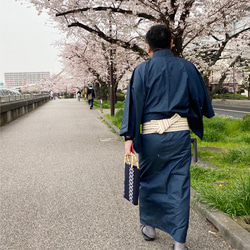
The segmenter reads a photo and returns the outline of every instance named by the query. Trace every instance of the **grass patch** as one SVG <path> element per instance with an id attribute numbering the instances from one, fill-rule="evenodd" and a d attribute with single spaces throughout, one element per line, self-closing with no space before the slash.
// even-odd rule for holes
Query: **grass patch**
<path id="1" fill-rule="evenodd" d="M 231 99 L 242 100 L 246 100 L 249 99 L 245 96 L 240 94 L 233 95 L 235 94 L 226 93 L 228 94 L 217 94 L 213 96 L 213 99 Z"/>
<path id="2" fill-rule="evenodd" d="M 204 136 L 203 141 L 197 138 L 198 150 L 198 157 L 199 157 L 213 164 L 219 168 L 217 169 L 206 169 L 196 166 L 191 166 L 191 186 L 199 192 L 197 197 L 199 201 L 204 202 L 210 207 L 217 208 L 232 217 L 247 215 L 250 215 L 250 137 L 250 116 L 248 115 L 243 117 L 243 119 L 233 119 L 216 116 L 211 119 L 204 118 Z"/>
<path id="3" fill-rule="evenodd" d="M 114 125 L 120 129 L 121 125 L 122 118 L 123 114 L 123 109 L 119 109 L 115 114 L 114 116 L 109 115 L 111 114 L 106 114 L 105 117 L 111 121 Z"/>
<path id="4" fill-rule="evenodd" d="M 250 176 L 246 175 L 235 179 L 235 173 L 230 172 L 229 170 L 221 169 L 217 170 L 213 169 L 202 169 L 198 167 L 191 167 L 192 185 L 194 189 L 198 192 L 197 199 L 201 202 L 206 203 L 207 206 L 213 208 L 217 208 L 233 218 L 246 215 L 250 215 Z"/>
<path id="5" fill-rule="evenodd" d="M 115 111 L 116 111 L 114 116 L 112 116 L 109 114 L 104 115 L 105 117 L 111 121 L 114 125 L 120 129 L 121 124 L 122 120 L 123 113 L 124 103 L 123 101 L 117 101 L 119 102 L 115 103 Z M 109 109 L 111 108 L 110 103 L 109 101 L 103 101 L 102 104 L 102 108 L 105 109 Z M 93 105 L 95 109 L 100 109 L 100 104 L 101 106 L 100 100 L 94 100 L 94 104 Z"/>
<path id="6" fill-rule="evenodd" d="M 215 165 L 222 168 L 226 167 L 235 168 L 239 170 L 239 168 L 248 168 L 249 170 L 250 164 L 250 120 L 249 116 L 244 117 L 242 120 L 238 119 L 233 119 L 216 116 L 210 119 L 204 118 L 204 136 L 202 141 L 197 137 L 198 151 L 198 156 L 205 160 L 209 161 Z M 217 147 L 223 149 L 220 151 L 213 151 L 208 147 Z M 192 136 L 196 136 L 193 133 Z"/>
<path id="7" fill-rule="evenodd" d="M 122 101 L 117 101 L 119 102 L 115 103 L 115 109 L 120 109 L 124 108 L 124 102 Z M 100 109 L 101 104 L 100 100 L 98 100 L 94 99 L 94 101 L 93 105 L 95 109 Z M 110 102 L 108 101 L 102 101 L 102 108 L 105 109 L 110 109 Z"/>

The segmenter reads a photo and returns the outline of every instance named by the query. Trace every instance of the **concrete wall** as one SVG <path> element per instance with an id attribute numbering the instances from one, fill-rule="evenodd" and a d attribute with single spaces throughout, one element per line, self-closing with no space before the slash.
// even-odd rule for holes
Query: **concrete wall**
<path id="1" fill-rule="evenodd" d="M 50 96 L 46 95 L 44 96 L 40 96 L 32 98 L 34 99 L 16 101 L 12 102 L 0 103 L 0 126 L 6 125 L 8 123 L 29 112 L 49 101 L 49 97 Z"/>

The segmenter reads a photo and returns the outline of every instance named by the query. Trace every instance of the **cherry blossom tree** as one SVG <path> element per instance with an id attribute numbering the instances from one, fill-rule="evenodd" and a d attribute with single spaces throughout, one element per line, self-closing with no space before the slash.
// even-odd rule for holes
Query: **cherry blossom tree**
<path id="1" fill-rule="evenodd" d="M 244 52 L 243 48 L 249 45 L 249 12 L 250 4 L 249 0 L 165 0 L 108 0 L 104 1 L 100 0 L 52 0 L 27 0 L 36 6 L 39 12 L 46 10 L 53 19 L 59 24 L 62 29 L 70 35 L 75 30 L 93 35 L 103 42 L 111 44 L 117 48 L 122 48 L 137 54 L 144 59 L 148 59 L 144 44 L 144 37 L 147 30 L 150 26 L 157 23 L 166 25 L 171 31 L 173 35 L 174 45 L 173 51 L 175 55 L 187 58 L 193 62 L 203 74 L 205 82 L 210 92 L 211 97 L 223 84 L 229 71 L 233 68 L 238 60 L 249 60 L 249 55 Z M 216 87 L 211 88 L 211 75 L 217 72 Z M 234 25 L 236 22 L 240 23 L 239 27 L 235 30 Z"/>
<path id="2" fill-rule="evenodd" d="M 108 83 L 107 76 L 107 72 L 105 73 L 106 68 L 105 67 L 105 63 L 101 60 L 95 60 L 95 50 L 96 44 L 93 44 L 92 49 L 93 55 L 89 48 L 90 44 L 86 41 L 82 41 L 81 42 L 79 38 L 78 41 L 65 42 L 64 49 L 61 55 L 64 59 L 64 65 L 65 69 L 71 73 L 75 79 L 81 79 L 81 82 L 84 82 L 84 87 L 87 88 L 89 84 L 94 84 L 96 89 L 98 82 L 98 89 L 100 84 L 102 91 L 97 91 L 97 96 L 105 100 L 107 99 L 107 81 Z M 76 81 L 76 85 L 80 82 Z"/>
<path id="3" fill-rule="evenodd" d="M 86 86 L 90 83 L 95 85 L 96 94 L 98 99 L 107 100 L 108 95 L 110 95 L 109 91 L 110 87 L 110 78 L 111 62 L 113 66 L 113 93 L 115 97 L 119 82 L 120 83 L 129 71 L 129 75 L 133 69 L 139 62 L 144 61 L 139 56 L 123 48 L 112 45 L 102 40 L 97 41 L 95 36 L 88 34 L 85 32 L 74 31 L 74 34 L 71 33 L 71 41 L 65 41 L 64 48 L 62 55 L 60 56 L 65 59 L 63 60 L 65 68 L 73 74 L 76 78 L 80 76 L 83 78 L 88 79 Z"/>
<path id="4" fill-rule="evenodd" d="M 250 100 L 250 67 L 248 66 L 243 73 L 242 77 L 243 75 L 242 88 L 245 89 L 247 92 L 248 100 Z"/>

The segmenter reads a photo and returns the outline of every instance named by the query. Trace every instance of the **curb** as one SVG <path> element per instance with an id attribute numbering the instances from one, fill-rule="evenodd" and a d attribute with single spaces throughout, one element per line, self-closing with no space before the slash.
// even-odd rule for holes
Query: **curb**
<path id="1" fill-rule="evenodd" d="M 213 99 L 212 101 L 212 105 L 215 104 L 225 106 L 232 106 L 241 107 L 245 107 L 249 108 L 250 106 L 250 100 L 239 100 L 223 99 Z"/>
<path id="2" fill-rule="evenodd" d="M 196 201 L 195 196 L 197 192 L 193 189 L 191 187 L 191 207 L 199 214 L 203 217 L 204 217 L 215 226 L 218 230 L 221 236 L 233 247 L 238 250 L 250 250 L 250 234 L 236 222 L 224 213 L 218 210 L 212 211 L 206 208 L 206 206 Z"/>
<path id="3" fill-rule="evenodd" d="M 196 201 L 195 196 L 197 192 L 192 188 L 191 189 L 191 199 L 190 203 L 192 208 L 200 215 L 206 219 L 215 226 L 218 230 L 220 234 L 231 246 L 237 250 L 250 250 L 250 233 L 249 233 L 236 222 L 224 213 L 218 210 L 212 211 L 206 208 L 206 206 Z M 114 129 L 115 133 L 119 134 L 119 128 L 118 128 L 113 124 L 102 114 L 101 113 L 100 118 L 105 120 L 106 123 Z"/>
<path id="4" fill-rule="evenodd" d="M 115 126 L 112 122 L 105 117 L 104 117 L 102 113 L 101 112 L 101 117 L 100 115 L 101 119 L 104 119 L 107 124 L 112 127 L 112 128 L 115 132 L 115 134 L 116 132 L 119 136 L 120 132 L 119 128 Z"/>

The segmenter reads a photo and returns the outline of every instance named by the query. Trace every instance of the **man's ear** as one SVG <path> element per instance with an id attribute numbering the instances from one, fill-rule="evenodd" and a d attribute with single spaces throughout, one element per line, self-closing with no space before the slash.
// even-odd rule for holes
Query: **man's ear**
<path id="1" fill-rule="evenodd" d="M 151 51 L 149 44 L 146 44 L 147 52 L 149 55 Z"/>
<path id="2" fill-rule="evenodd" d="M 171 39 L 170 46 L 170 51 L 172 49 L 173 45 L 173 39 Z"/>
<path id="3" fill-rule="evenodd" d="M 146 44 L 148 56 L 149 55 L 151 58 L 153 54 L 153 52 L 150 47 L 149 44 Z"/>

